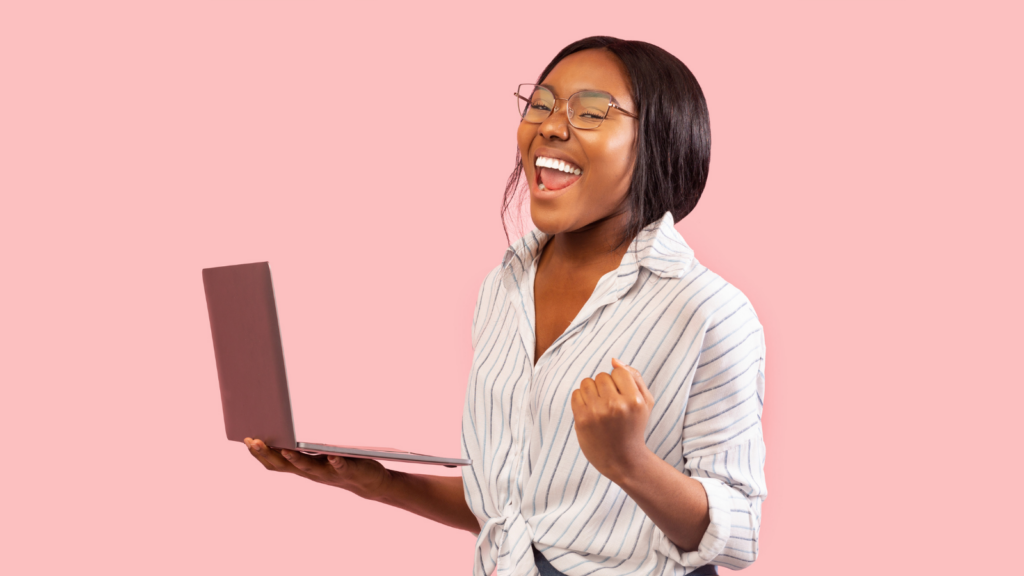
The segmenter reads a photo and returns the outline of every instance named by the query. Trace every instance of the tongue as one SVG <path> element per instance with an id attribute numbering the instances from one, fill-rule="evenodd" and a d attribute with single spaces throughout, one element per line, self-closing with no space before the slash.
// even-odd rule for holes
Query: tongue
<path id="1" fill-rule="evenodd" d="M 541 168 L 539 173 L 541 181 L 547 190 L 558 190 L 566 187 L 574 183 L 581 176 L 563 172 L 559 170 L 548 168 Z"/>

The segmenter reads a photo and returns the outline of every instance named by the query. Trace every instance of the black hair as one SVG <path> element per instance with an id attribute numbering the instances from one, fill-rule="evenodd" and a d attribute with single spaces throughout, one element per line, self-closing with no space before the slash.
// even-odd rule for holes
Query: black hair
<path id="1" fill-rule="evenodd" d="M 614 54 L 623 64 L 629 77 L 638 127 L 634 143 L 635 165 L 627 195 L 631 216 L 618 247 L 634 238 L 643 228 L 662 217 L 666 211 L 671 211 L 676 223 L 692 211 L 702 194 L 708 175 L 711 142 L 709 116 L 704 95 L 695 77 L 680 60 L 665 50 L 647 42 L 624 40 L 607 36 L 592 36 L 572 43 L 561 50 L 540 74 L 537 83 L 541 83 L 558 63 L 570 54 L 589 49 L 605 49 Z M 501 213 L 504 227 L 505 215 L 518 189 L 524 172 L 521 154 L 517 149 L 515 167 L 507 182 Z"/>

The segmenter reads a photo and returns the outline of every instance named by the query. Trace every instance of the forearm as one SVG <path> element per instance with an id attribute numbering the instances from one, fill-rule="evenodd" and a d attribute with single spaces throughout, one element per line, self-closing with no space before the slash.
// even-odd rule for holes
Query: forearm
<path id="1" fill-rule="evenodd" d="M 620 486 L 671 541 L 684 551 L 696 550 L 710 523 L 707 494 L 701 483 L 685 475 L 650 451 L 645 451 L 638 461 L 630 465 L 627 471 L 610 479 Z"/>
<path id="2" fill-rule="evenodd" d="M 373 500 L 399 508 L 446 525 L 468 531 L 476 536 L 480 530 L 480 525 L 466 503 L 462 479 L 457 476 L 436 476 L 413 474 L 389 470 L 388 480 L 381 494 Z"/>

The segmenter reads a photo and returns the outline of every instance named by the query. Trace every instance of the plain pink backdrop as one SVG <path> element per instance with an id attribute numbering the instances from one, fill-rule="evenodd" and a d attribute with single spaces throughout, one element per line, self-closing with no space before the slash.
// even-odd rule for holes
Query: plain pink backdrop
<path id="1" fill-rule="evenodd" d="M 402 446 L 416 451 L 456 455 L 471 353 L 470 325 L 479 284 L 507 247 L 498 212 L 515 153 L 515 85 L 532 81 L 563 45 L 595 33 L 653 42 L 683 59 L 702 84 L 714 134 L 710 178 L 697 210 L 677 226 L 700 260 L 749 295 L 767 332 L 767 390 L 764 416 L 768 487 L 758 560 L 746 574 L 1019 573 L 1021 360 L 1022 64 L 1020 4 L 592 2 L 588 3 L 90 2 L 11 1 L 0 4 L 0 435 L 3 439 L 0 568 L 5 574 L 470 574 L 473 536 L 297 477 L 266 473 L 241 445 L 226 441 L 200 270 L 206 267 L 269 259 L 273 266 L 298 434 L 305 441 Z M 512 242 L 533 226 L 526 214 L 523 229 L 509 228 Z M 408 466 L 403 470 L 454 475 L 445 469 Z"/>

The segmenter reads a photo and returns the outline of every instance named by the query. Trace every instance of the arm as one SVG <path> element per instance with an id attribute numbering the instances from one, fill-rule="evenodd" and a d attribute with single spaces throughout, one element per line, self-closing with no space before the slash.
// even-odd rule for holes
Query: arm
<path id="1" fill-rule="evenodd" d="M 764 473 L 764 447 L 761 422 L 764 392 L 764 363 L 765 351 L 763 330 L 747 301 L 725 319 L 716 321 L 707 332 L 691 385 L 680 440 L 681 450 L 675 451 L 665 464 L 675 469 L 691 483 L 700 483 L 705 492 L 708 508 L 708 524 L 694 548 L 692 540 L 679 542 L 672 524 L 658 524 L 655 533 L 656 545 L 662 553 L 683 565 L 719 564 L 735 570 L 750 566 L 757 558 L 762 503 L 767 494 Z"/>
<path id="2" fill-rule="evenodd" d="M 654 400 L 638 372 L 614 359 L 612 374 L 601 373 L 594 379 L 585 379 L 573 396 L 575 426 L 581 449 L 595 468 L 622 488 L 655 524 L 654 547 L 681 565 L 695 567 L 714 562 L 737 570 L 751 564 L 757 557 L 761 503 L 766 495 L 763 471 L 764 455 L 760 419 L 764 388 L 763 365 L 764 351 L 763 334 L 757 320 L 750 317 L 741 327 L 725 326 L 727 337 L 711 336 L 705 341 L 722 345 L 723 353 L 707 347 L 707 354 L 695 373 L 685 416 L 678 460 L 668 463 L 646 448 L 643 434 Z"/>
<path id="3" fill-rule="evenodd" d="M 435 476 L 412 474 L 388 470 L 389 479 L 383 492 L 374 500 L 399 508 L 452 527 L 468 531 L 475 536 L 480 532 L 480 525 L 466 503 L 462 478 L 453 476 Z"/>
<path id="4" fill-rule="evenodd" d="M 579 389 L 573 392 L 572 399 L 576 430 L 581 449 L 591 464 L 603 475 L 623 489 L 674 544 L 685 550 L 696 550 L 710 523 L 709 502 L 702 484 L 680 472 L 652 452 L 645 444 L 643 433 L 655 401 L 638 371 L 613 359 L 613 373 L 601 373 L 594 379 L 584 379 Z"/>
<path id="5" fill-rule="evenodd" d="M 666 536 L 672 542 L 684 551 L 693 551 L 697 549 L 710 523 L 708 498 L 701 483 L 685 475 L 650 451 L 639 451 L 639 457 L 629 465 L 629 473 L 609 478 L 623 489 Z"/>
<path id="6" fill-rule="evenodd" d="M 637 460 L 629 473 L 612 478 L 637 504 L 655 524 L 655 546 L 663 553 L 682 565 L 697 566 L 709 563 L 721 564 L 732 569 L 740 569 L 750 565 L 757 558 L 761 503 L 765 495 L 763 474 L 761 470 L 762 456 L 760 434 L 720 450 L 686 460 L 685 467 L 691 478 L 648 450 Z"/>

